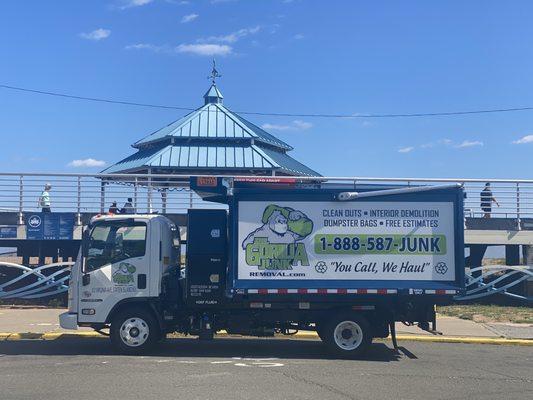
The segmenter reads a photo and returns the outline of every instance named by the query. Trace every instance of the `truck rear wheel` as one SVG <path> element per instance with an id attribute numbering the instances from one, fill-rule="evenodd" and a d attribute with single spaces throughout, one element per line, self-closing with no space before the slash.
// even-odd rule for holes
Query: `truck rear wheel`
<path id="1" fill-rule="evenodd" d="M 335 316 L 329 320 L 321 330 L 321 337 L 331 352 L 340 357 L 347 358 L 359 356 L 365 353 L 371 344 L 372 338 L 370 327 L 366 319 L 362 316 L 349 313 L 343 313 Z"/>
<path id="2" fill-rule="evenodd" d="M 111 323 L 110 334 L 112 345 L 120 352 L 126 354 L 139 354 L 151 348 L 159 340 L 160 336 L 159 328 L 157 322 L 150 312 L 140 309 L 127 309 L 118 313 Z"/>

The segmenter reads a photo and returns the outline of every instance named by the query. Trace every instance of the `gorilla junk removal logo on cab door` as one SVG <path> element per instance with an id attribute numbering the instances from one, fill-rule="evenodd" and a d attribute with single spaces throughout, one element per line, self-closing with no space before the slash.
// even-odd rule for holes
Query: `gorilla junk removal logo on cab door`
<path id="1" fill-rule="evenodd" d="M 313 222 L 303 212 L 295 210 L 289 207 L 282 207 L 271 203 L 264 210 L 261 221 L 262 225 L 250 233 L 243 241 L 242 247 L 245 251 L 246 263 L 251 266 L 257 266 L 259 270 L 290 270 L 296 265 L 309 266 L 309 262 L 305 244 L 301 242 L 313 231 Z"/>

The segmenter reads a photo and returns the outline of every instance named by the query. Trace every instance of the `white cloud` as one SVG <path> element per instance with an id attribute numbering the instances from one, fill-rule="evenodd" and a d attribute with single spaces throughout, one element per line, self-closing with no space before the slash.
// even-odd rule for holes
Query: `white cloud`
<path id="1" fill-rule="evenodd" d="M 179 53 L 186 53 L 204 56 L 225 56 L 231 54 L 233 50 L 231 46 L 218 44 L 181 44 L 175 47 L 172 47 L 168 45 L 156 45 L 148 43 L 138 43 L 125 46 L 125 50 L 144 50 L 151 51 L 155 53 L 162 53 L 166 54 Z"/>
<path id="2" fill-rule="evenodd" d="M 199 55 L 204 56 L 224 56 L 228 55 L 232 53 L 232 47 L 227 45 L 213 44 L 181 44 L 174 49 L 179 53 L 187 53 Z"/>
<path id="3" fill-rule="evenodd" d="M 92 158 L 88 158 L 86 159 L 78 159 L 71 161 L 68 165 L 68 166 L 77 168 L 84 167 L 102 167 L 106 165 L 106 162 L 101 160 L 97 160 Z"/>
<path id="4" fill-rule="evenodd" d="M 142 6 L 146 5 L 153 2 L 153 0 L 125 0 L 127 1 L 123 1 L 123 5 L 118 8 L 123 9 L 124 9 Z"/>
<path id="5" fill-rule="evenodd" d="M 483 146 L 483 142 L 479 141 L 472 141 L 466 140 L 461 143 L 455 146 L 455 147 L 460 148 L 465 148 L 477 146 Z"/>
<path id="6" fill-rule="evenodd" d="M 399 149 L 398 150 L 399 153 L 408 153 L 414 150 L 414 147 L 413 146 L 409 146 L 407 147 L 403 147 Z"/>
<path id="7" fill-rule="evenodd" d="M 313 125 L 312 123 L 307 122 L 300 120 L 295 120 L 294 119 L 293 124 L 297 129 L 304 130 L 310 129 Z"/>
<path id="8" fill-rule="evenodd" d="M 261 128 L 265 130 L 281 130 L 279 131 L 286 130 L 290 130 L 291 128 L 291 126 L 287 125 L 283 125 L 266 123 L 261 125 Z"/>
<path id="9" fill-rule="evenodd" d="M 514 144 L 522 144 L 533 143 L 533 133 L 532 135 L 528 135 L 524 136 L 521 138 L 512 142 Z"/>
<path id="10" fill-rule="evenodd" d="M 182 23 L 188 23 L 193 21 L 199 17 L 199 15 L 194 13 L 192 14 L 186 15 L 182 17 L 181 22 Z"/>
<path id="11" fill-rule="evenodd" d="M 84 38 L 85 39 L 97 41 L 104 39 L 110 36 L 111 32 L 111 30 L 100 28 L 98 29 L 91 31 L 93 32 L 84 33 L 80 33 L 80 37 Z"/>
<path id="12" fill-rule="evenodd" d="M 314 125 L 311 123 L 300 120 L 295 120 L 288 124 L 282 125 L 278 124 L 274 124 L 266 123 L 262 125 L 261 126 L 262 129 L 269 130 L 285 131 L 294 130 L 305 130 L 309 129 Z"/>
<path id="13" fill-rule="evenodd" d="M 306 37 L 302 34 L 300 33 L 295 35 L 294 34 L 293 39 L 298 40 L 304 39 Z"/>
<path id="14" fill-rule="evenodd" d="M 454 148 L 459 149 L 479 146 L 483 146 L 485 144 L 481 141 L 475 140 L 465 140 L 460 143 L 454 143 L 451 139 L 444 138 L 436 141 L 424 143 L 416 146 L 409 146 L 398 149 L 398 152 L 403 153 L 407 153 L 412 151 L 418 148 L 421 149 L 430 149 L 442 147 Z M 533 134 L 531 139 L 533 142 Z"/>
<path id="15" fill-rule="evenodd" d="M 125 46 L 126 51 L 127 50 L 148 50 L 156 52 L 164 51 L 163 50 L 167 47 L 163 46 L 159 46 L 147 43 L 137 43 L 139 44 L 134 44 Z"/>
<path id="16" fill-rule="evenodd" d="M 199 39 L 198 42 L 211 42 L 230 43 L 234 43 L 243 38 L 247 36 L 255 34 L 260 31 L 261 27 L 259 26 L 248 28 L 244 28 L 234 32 L 224 35 L 216 36 L 212 36 L 205 39 Z"/>

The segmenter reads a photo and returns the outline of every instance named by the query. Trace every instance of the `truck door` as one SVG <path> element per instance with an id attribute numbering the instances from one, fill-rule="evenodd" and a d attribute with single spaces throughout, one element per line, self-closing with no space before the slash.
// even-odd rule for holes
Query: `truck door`
<path id="1" fill-rule="evenodd" d="M 78 280 L 79 289 L 78 322 L 104 323 L 113 306 L 123 299 L 133 297 L 146 297 L 150 294 L 147 285 L 147 279 L 150 267 L 150 250 L 147 223 L 132 219 L 126 220 L 110 220 L 98 222 L 92 228 L 84 246 L 85 255 L 82 267 L 81 279 Z"/>

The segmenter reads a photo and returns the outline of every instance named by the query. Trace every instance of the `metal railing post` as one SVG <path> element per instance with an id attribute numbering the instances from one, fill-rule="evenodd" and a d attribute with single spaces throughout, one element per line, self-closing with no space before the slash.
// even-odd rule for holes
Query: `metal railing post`
<path id="1" fill-rule="evenodd" d="M 133 206 L 134 208 L 134 212 L 137 213 L 138 207 L 138 179 L 139 178 L 135 177 L 134 184 L 134 200 Z"/>
<path id="2" fill-rule="evenodd" d="M 193 207 L 193 192 L 190 188 L 189 190 L 189 208 L 192 209 Z"/>
<path id="3" fill-rule="evenodd" d="M 19 225 L 23 225 L 23 192 L 24 188 L 23 183 L 23 176 L 22 174 L 19 178 L 19 204 L 18 223 Z"/>
<path id="4" fill-rule="evenodd" d="M 78 226 L 81 225 L 81 178 L 82 177 L 78 176 L 77 181 L 77 218 L 76 223 Z"/>
<path id="5" fill-rule="evenodd" d="M 148 200 L 147 208 L 148 214 L 151 214 L 153 209 L 152 208 L 152 186 L 151 169 L 149 169 L 148 172 L 148 194 L 147 192 Z"/>
<path id="6" fill-rule="evenodd" d="M 102 213 L 102 215 L 105 211 L 105 183 L 102 179 L 101 183 L 100 196 L 100 213 Z"/>
<path id="7" fill-rule="evenodd" d="M 516 185 L 516 197 L 517 217 L 517 230 L 521 230 L 521 226 L 520 207 L 520 189 L 519 182 L 517 182 Z"/>

